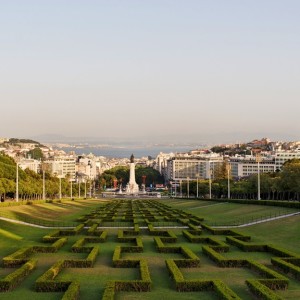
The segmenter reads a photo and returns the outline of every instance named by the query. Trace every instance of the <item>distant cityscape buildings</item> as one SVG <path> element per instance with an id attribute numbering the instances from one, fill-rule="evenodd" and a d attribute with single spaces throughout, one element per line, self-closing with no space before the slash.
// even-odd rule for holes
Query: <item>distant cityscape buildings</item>
<path id="1" fill-rule="evenodd" d="M 258 173 L 257 153 L 260 157 L 259 169 L 260 173 L 267 173 L 279 171 L 285 162 L 295 158 L 300 159 L 300 142 L 273 142 L 266 138 L 259 140 L 255 140 L 245 144 L 219 145 L 213 147 L 209 149 L 195 149 L 188 152 L 176 153 L 159 153 L 156 158 L 144 157 L 135 159 L 135 164 L 153 167 L 164 177 L 166 184 L 173 181 L 207 179 L 214 179 L 215 171 L 226 163 L 229 167 L 231 177 L 237 179 L 249 176 Z M 88 154 L 76 155 L 74 151 L 67 153 L 61 150 L 54 149 L 50 146 L 45 146 L 33 141 L 19 142 L 14 139 L 4 138 L 0 138 L 0 150 L 15 160 L 23 170 L 29 169 L 35 172 L 39 172 L 43 169 L 58 177 L 65 178 L 68 176 L 71 181 L 80 181 L 93 180 L 105 171 L 117 166 L 130 166 L 130 160 L 127 158 L 109 158 L 102 156 L 96 156 L 92 153 Z M 33 158 L 30 153 L 38 147 L 42 154 L 43 160 Z"/>
<path id="2" fill-rule="evenodd" d="M 261 140 L 255 140 L 245 144 L 221 145 L 208 149 L 193 150 L 186 153 L 167 154 L 161 153 L 157 156 L 154 166 L 165 178 L 168 182 L 172 181 L 204 179 L 214 178 L 215 170 L 225 163 L 230 166 L 230 173 L 231 177 L 236 179 L 245 177 L 258 173 L 257 154 L 259 153 L 261 160 L 259 166 L 260 173 L 270 173 L 280 170 L 285 162 L 294 158 L 300 159 L 300 142 L 273 142 L 265 138 Z M 219 151 L 217 153 L 213 152 L 214 148 Z"/>

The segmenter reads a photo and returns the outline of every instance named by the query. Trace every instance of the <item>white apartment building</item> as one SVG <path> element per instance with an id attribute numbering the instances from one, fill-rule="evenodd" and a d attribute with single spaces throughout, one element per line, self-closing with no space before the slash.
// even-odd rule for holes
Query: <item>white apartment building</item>
<path id="1" fill-rule="evenodd" d="M 162 175 L 165 175 L 165 170 L 167 167 L 167 161 L 173 157 L 174 157 L 174 154 L 172 153 L 166 153 L 160 152 L 157 156 L 155 160 L 155 164 L 154 168 Z"/>
<path id="2" fill-rule="evenodd" d="M 19 167 L 24 170 L 28 168 L 36 173 L 40 170 L 40 168 L 41 162 L 39 160 L 31 159 L 23 159 L 19 161 Z"/>
<path id="3" fill-rule="evenodd" d="M 211 173 L 212 179 L 214 172 L 215 168 L 224 162 L 223 157 L 215 154 L 210 154 L 204 157 L 191 157 L 187 156 L 175 157 L 172 158 L 167 161 L 167 165 L 166 180 L 187 180 L 188 177 L 191 180 L 196 180 L 197 178 L 202 179 L 208 179 Z"/>
<path id="4" fill-rule="evenodd" d="M 77 165 L 77 169 L 78 173 L 84 174 L 87 178 L 94 180 L 96 178 L 97 174 L 97 164 L 95 159 L 91 157 L 80 157 Z"/>
<path id="5" fill-rule="evenodd" d="M 300 159 L 300 150 L 295 150 L 291 151 L 279 151 L 275 153 L 275 170 L 280 170 L 283 164 L 287 161 L 293 159 Z"/>
<path id="6" fill-rule="evenodd" d="M 229 163 L 231 167 L 231 176 L 234 178 L 239 178 L 249 176 L 253 174 L 257 174 L 258 172 L 258 164 L 256 161 L 256 157 L 254 156 L 245 156 L 247 157 L 231 158 L 230 157 Z M 263 158 L 259 164 L 259 169 L 260 173 L 267 173 L 274 172 L 276 171 L 275 162 L 274 158 L 270 157 L 270 158 L 261 157 Z"/>
<path id="7" fill-rule="evenodd" d="M 53 175 L 60 176 L 64 178 L 67 174 L 68 175 L 73 179 L 75 179 L 76 171 L 76 160 L 74 156 L 55 156 L 52 160 L 48 160 L 44 162 L 48 167 L 48 169 Z"/>

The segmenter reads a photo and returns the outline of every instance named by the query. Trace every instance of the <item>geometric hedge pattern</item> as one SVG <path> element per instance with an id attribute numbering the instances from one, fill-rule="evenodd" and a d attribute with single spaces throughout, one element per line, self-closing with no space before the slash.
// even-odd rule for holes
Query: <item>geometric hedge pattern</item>
<path id="1" fill-rule="evenodd" d="M 156 257 L 164 257 L 164 271 L 169 275 L 170 289 L 181 293 L 183 299 L 186 292 L 210 292 L 218 299 L 243 299 L 241 295 L 227 283 L 223 282 L 224 276 L 202 271 L 203 265 L 200 257 L 205 257 L 218 270 L 226 269 L 232 274 L 237 270 L 244 270 L 252 274 L 251 278 L 243 278 L 246 290 L 258 299 L 284 299 L 284 292 L 278 293 L 278 291 L 288 291 L 290 280 L 300 280 L 300 255 L 272 245 L 251 243 L 251 237 L 229 229 L 215 229 L 205 224 L 205 220 L 179 209 L 175 209 L 155 200 L 133 200 L 114 200 L 99 204 L 98 208 L 83 216 L 78 219 L 78 226 L 71 229 L 57 229 L 44 236 L 41 244 L 21 249 L 3 258 L 3 269 L 13 269 L 0 279 L 0 292 L 9 292 L 17 288 L 33 272 L 39 268 L 37 256 L 56 257 L 55 262 L 35 280 L 33 298 L 38 299 L 39 293 L 49 293 L 60 292 L 63 299 L 80 299 L 80 284 L 76 275 L 79 269 L 86 269 L 86 275 L 93 268 L 99 268 L 99 276 L 105 275 L 107 271 L 101 269 L 101 265 L 94 266 L 101 256 L 101 249 L 105 243 L 115 242 L 115 247 L 111 252 L 109 268 L 116 270 L 122 269 L 126 272 L 130 269 L 135 269 L 136 279 L 123 279 L 113 278 L 106 281 L 98 295 L 97 299 L 115 299 L 119 293 L 147 293 L 151 296 L 151 292 L 155 286 L 149 265 L 151 259 L 144 249 L 145 242 L 149 240 L 154 247 L 152 251 Z M 265 253 L 270 259 L 262 262 L 254 258 L 250 253 Z M 71 278 L 65 278 L 63 274 L 66 269 L 72 269 Z"/>

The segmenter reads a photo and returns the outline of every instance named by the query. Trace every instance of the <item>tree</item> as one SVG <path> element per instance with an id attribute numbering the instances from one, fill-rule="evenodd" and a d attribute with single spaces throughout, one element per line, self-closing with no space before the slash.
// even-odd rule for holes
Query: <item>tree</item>
<path id="1" fill-rule="evenodd" d="M 299 200 L 300 198 L 300 160 L 298 159 L 293 159 L 289 161 L 288 161 L 283 165 L 282 170 L 280 174 L 281 181 L 280 183 L 281 185 L 287 192 L 286 196 L 288 200 L 290 199 Z"/>
<path id="2" fill-rule="evenodd" d="M 35 147 L 35 148 L 27 152 L 27 154 L 31 156 L 31 158 L 38 160 L 43 160 L 44 156 L 42 151 L 41 148 L 37 147 Z"/>
<path id="3" fill-rule="evenodd" d="M 113 180 L 117 179 L 119 183 L 121 181 L 123 185 L 129 182 L 129 167 L 127 166 L 119 166 L 103 172 L 96 181 L 98 186 L 102 189 L 103 189 L 104 184 L 108 187 L 112 187 L 113 185 Z M 146 186 L 147 186 L 151 185 L 149 184 L 164 183 L 164 179 L 162 175 L 156 170 L 153 169 L 153 168 L 141 166 L 136 166 L 135 172 L 137 185 L 138 184 L 142 184 L 142 176 L 146 176 Z"/>

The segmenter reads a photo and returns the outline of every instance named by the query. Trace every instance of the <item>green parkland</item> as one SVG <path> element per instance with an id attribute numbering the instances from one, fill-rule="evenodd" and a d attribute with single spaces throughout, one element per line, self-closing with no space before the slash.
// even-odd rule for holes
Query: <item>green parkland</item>
<path id="1" fill-rule="evenodd" d="M 244 211 L 247 205 L 226 203 L 222 206 L 214 206 L 208 201 L 176 200 L 146 200 L 133 199 L 104 201 L 92 200 L 55 204 L 44 204 L 24 206 L 12 211 L 16 214 L 25 212 L 31 217 L 41 210 L 46 218 L 53 213 L 57 219 L 78 223 L 71 228 L 42 229 L 0 221 L 0 236 L 3 243 L 0 247 L 0 256 L 2 263 L 0 270 L 0 299 L 147 299 L 163 297 L 176 299 L 300 299 L 300 252 L 291 250 L 292 246 L 284 247 L 280 242 L 276 243 L 267 236 L 272 235 L 270 223 L 256 225 L 250 229 L 214 228 L 205 220 L 211 218 L 214 210 L 219 214 L 222 208 L 226 219 L 226 206 L 235 208 L 240 205 L 240 211 Z M 255 238 L 262 230 L 264 225 L 270 231 L 259 239 Z M 257 208 L 249 205 L 247 210 L 257 212 Z M 299 233 L 293 238 L 299 241 Z M 228 218 L 234 218 L 232 211 Z M 281 221 L 276 221 L 279 227 Z M 236 216 L 240 215 L 237 209 Z M 252 229 L 257 226 L 258 230 Z"/>

